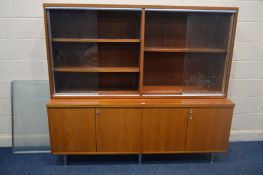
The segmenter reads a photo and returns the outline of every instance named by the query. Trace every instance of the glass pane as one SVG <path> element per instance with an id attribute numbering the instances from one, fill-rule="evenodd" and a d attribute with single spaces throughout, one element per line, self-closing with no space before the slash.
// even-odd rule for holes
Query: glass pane
<path id="1" fill-rule="evenodd" d="M 13 116 L 13 149 L 15 153 L 28 152 L 45 152 L 50 150 L 49 145 L 49 136 L 47 116 L 46 103 L 50 97 L 49 93 L 49 84 L 47 80 L 21 80 L 17 81 L 12 81 L 12 94 Z"/>
<path id="2" fill-rule="evenodd" d="M 53 38 L 139 38 L 140 11 L 130 11 L 98 10 L 49 10 L 51 29 L 51 34 Z"/>
<path id="3" fill-rule="evenodd" d="M 224 77 L 225 63 L 226 54 L 222 53 L 221 54 L 215 53 L 188 53 L 185 55 L 184 74 L 184 85 L 183 89 L 185 93 L 221 93 L 222 91 L 222 85 Z"/>
<path id="4" fill-rule="evenodd" d="M 57 10 L 49 10 L 50 23 L 52 52 L 52 65 L 54 79 L 55 93 L 90 93 L 97 95 L 106 91 L 115 91 L 116 94 L 122 91 L 137 91 L 139 82 L 139 58 L 140 44 L 139 40 L 129 40 L 123 43 L 112 39 L 140 39 L 140 19 L 141 11 L 103 10 L 96 9 L 94 10 Z M 107 40 L 95 40 L 97 39 L 109 39 Z M 74 37 L 74 41 L 69 39 Z"/>
<path id="5" fill-rule="evenodd" d="M 139 43 L 64 43 L 53 43 L 53 58 L 55 89 L 57 93 L 97 93 L 94 91 L 101 91 L 110 90 L 115 91 L 136 90 L 138 89 L 139 55 Z M 126 86 L 122 85 L 126 82 Z M 110 78 L 107 81 L 106 77 Z M 104 80 L 107 84 L 103 83 Z"/>
<path id="6" fill-rule="evenodd" d="M 217 49 L 222 49 L 222 51 L 227 49 L 228 40 L 230 29 L 232 13 L 225 13 L 227 14 L 221 13 L 189 13 L 187 19 L 186 43 L 186 48 L 201 48 L 208 49 L 212 48 Z"/>
<path id="7" fill-rule="evenodd" d="M 183 91 L 186 93 L 211 93 L 222 94 L 225 77 L 225 69 L 227 60 L 227 55 L 229 42 L 232 14 L 228 13 L 189 13 L 187 20 L 186 47 L 192 52 L 185 53 L 184 66 Z"/>
<path id="8" fill-rule="evenodd" d="M 53 62 L 55 69 L 61 67 L 70 66 L 74 67 L 78 66 L 79 67 L 134 67 L 132 66 L 139 67 L 139 43 L 53 43 Z"/>
<path id="9" fill-rule="evenodd" d="M 90 73 L 84 72 L 73 72 L 75 73 L 67 72 L 56 72 L 55 75 L 56 83 L 55 81 L 56 91 L 58 93 L 93 93 L 94 95 L 103 94 L 107 92 L 105 91 L 112 91 L 112 93 L 121 93 L 121 91 L 137 91 L 138 89 L 138 82 L 139 74 L 137 73 L 116 73 L 112 72 L 108 73 L 98 73 L 94 72 Z"/>

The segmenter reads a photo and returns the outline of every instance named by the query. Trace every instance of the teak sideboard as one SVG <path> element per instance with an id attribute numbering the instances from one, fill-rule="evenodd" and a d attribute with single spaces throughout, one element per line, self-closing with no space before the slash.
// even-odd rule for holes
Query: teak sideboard
<path id="1" fill-rule="evenodd" d="M 234 105 L 227 97 L 228 84 L 231 65 L 237 19 L 238 8 L 232 7 L 197 7 L 175 6 L 131 5 L 97 5 L 75 4 L 44 4 L 44 9 L 48 63 L 51 98 L 47 105 L 51 146 L 52 153 L 60 155 L 79 154 L 140 154 L 167 153 L 203 153 L 226 152 L 228 144 Z"/>

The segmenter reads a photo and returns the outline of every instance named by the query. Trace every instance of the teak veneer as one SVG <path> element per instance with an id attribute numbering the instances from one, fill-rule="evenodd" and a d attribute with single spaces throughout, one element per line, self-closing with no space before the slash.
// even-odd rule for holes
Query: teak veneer
<path id="1" fill-rule="evenodd" d="M 227 97 L 228 86 L 236 28 L 238 8 L 234 7 L 212 7 L 137 5 L 54 4 L 44 4 L 44 12 L 50 89 L 51 98 L 47 104 L 51 149 L 53 154 L 61 155 L 78 154 L 144 154 L 203 153 L 226 152 L 228 145 L 234 105 Z"/>

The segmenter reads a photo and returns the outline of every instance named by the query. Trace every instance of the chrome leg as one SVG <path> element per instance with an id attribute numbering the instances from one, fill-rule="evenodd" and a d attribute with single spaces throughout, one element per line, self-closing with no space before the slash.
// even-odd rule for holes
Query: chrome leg
<path id="1" fill-rule="evenodd" d="M 211 153 L 210 158 L 210 163 L 214 163 L 214 153 Z"/>
<path id="2" fill-rule="evenodd" d="M 63 155 L 63 165 L 66 166 L 67 166 L 67 155 Z"/>
<path id="3" fill-rule="evenodd" d="M 138 157 L 138 164 L 141 165 L 142 161 L 142 154 L 139 154 Z"/>

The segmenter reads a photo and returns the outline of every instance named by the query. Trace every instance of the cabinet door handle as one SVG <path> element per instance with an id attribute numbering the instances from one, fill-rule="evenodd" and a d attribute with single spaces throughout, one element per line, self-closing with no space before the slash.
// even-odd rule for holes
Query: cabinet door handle
<path id="1" fill-rule="evenodd" d="M 95 113 L 96 117 L 99 117 L 100 113 L 99 114 L 99 109 L 98 111 L 97 109 Z"/>
<path id="2" fill-rule="evenodd" d="M 189 120 L 192 120 L 192 116 L 193 118 L 192 113 L 192 109 L 189 109 Z"/>

